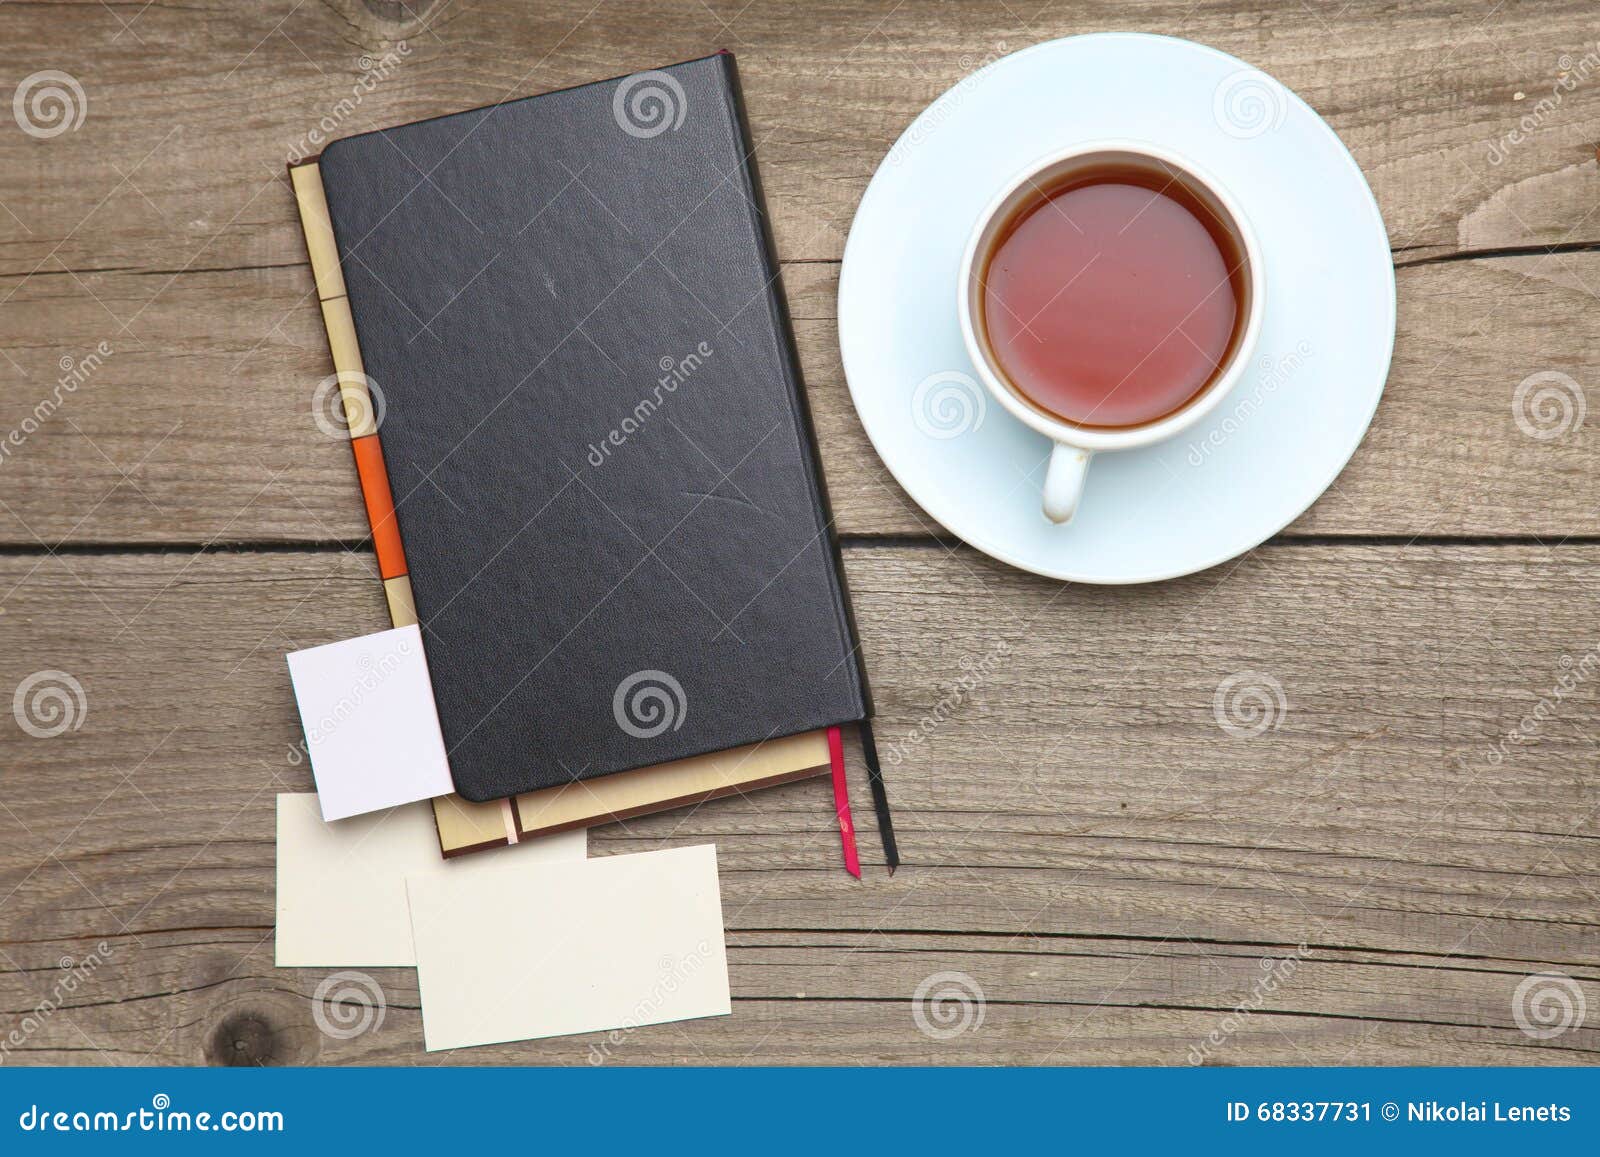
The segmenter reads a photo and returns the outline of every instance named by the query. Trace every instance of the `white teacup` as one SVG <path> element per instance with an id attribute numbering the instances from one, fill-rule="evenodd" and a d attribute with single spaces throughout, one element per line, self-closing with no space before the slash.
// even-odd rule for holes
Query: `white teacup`
<path id="1" fill-rule="evenodd" d="M 1077 510 L 1092 454 L 1141 448 L 1171 437 L 1198 423 L 1222 401 L 1250 365 L 1262 325 L 1264 267 L 1253 230 L 1231 195 L 1199 166 L 1165 148 L 1130 140 L 1101 140 L 1078 145 L 1042 158 L 1011 178 L 980 215 L 970 237 L 960 266 L 958 307 L 963 339 L 975 370 L 991 393 L 1013 416 L 1055 442 L 1042 492 L 1043 514 L 1057 524 L 1069 522 Z M 1141 426 L 1096 428 L 1075 425 L 1050 414 L 1016 391 L 999 368 L 981 328 L 982 269 L 997 236 L 1023 205 L 1080 169 L 1129 164 L 1159 170 L 1184 183 L 1186 189 L 1211 210 L 1236 241 L 1244 257 L 1244 320 L 1228 361 L 1219 368 L 1207 386 L 1176 411 Z"/>

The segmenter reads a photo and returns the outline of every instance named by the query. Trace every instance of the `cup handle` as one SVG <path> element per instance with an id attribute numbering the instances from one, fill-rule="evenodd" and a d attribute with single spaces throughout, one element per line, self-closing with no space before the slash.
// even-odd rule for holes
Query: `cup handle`
<path id="1" fill-rule="evenodd" d="M 1043 513 L 1054 524 L 1067 524 L 1075 516 L 1083 490 L 1087 471 L 1093 452 L 1057 442 L 1054 447 L 1050 458 L 1042 493 Z"/>

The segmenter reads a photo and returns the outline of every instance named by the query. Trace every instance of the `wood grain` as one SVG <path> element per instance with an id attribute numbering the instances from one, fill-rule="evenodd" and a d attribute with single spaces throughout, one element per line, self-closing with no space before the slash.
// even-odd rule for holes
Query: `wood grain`
<path id="1" fill-rule="evenodd" d="M 185 274 L 151 301 L 137 323 L 141 345 L 115 336 L 106 310 L 125 316 L 144 308 L 147 278 L 130 272 L 85 277 L 96 302 L 56 278 L 32 278 L 0 311 L 0 329 L 17 340 L 4 346 L 25 371 L 0 380 L 0 429 L 23 430 L 66 358 L 80 363 L 105 340 L 113 351 L 40 425 L 0 458 L 0 543 L 333 542 L 360 540 L 368 533 L 347 443 L 317 427 L 312 400 L 331 367 L 307 268 Z M 1523 432 L 1513 405 L 1519 383 L 1538 372 L 1559 371 L 1581 387 L 1600 380 L 1600 351 L 1584 318 L 1596 308 L 1588 286 L 1600 287 L 1600 253 L 1560 253 L 1406 266 L 1399 269 L 1399 331 L 1390 381 L 1369 435 L 1342 477 L 1288 533 L 1395 536 L 1533 534 L 1554 539 L 1594 533 L 1600 478 L 1592 421 L 1546 441 Z M 839 530 L 847 534 L 926 534 L 940 531 L 887 474 L 856 417 L 840 364 L 835 323 L 836 263 L 788 265 L 785 275 Z"/>
<path id="2" fill-rule="evenodd" d="M 870 830 L 862 831 L 868 878 L 858 885 L 838 870 L 825 783 L 808 782 L 593 831 L 593 855 L 710 840 L 718 844 L 738 1006 L 731 1021 L 640 1030 L 619 1047 L 627 1060 L 1184 1061 L 1263 975 L 1262 959 L 1297 958 L 1294 973 L 1205 1058 L 1214 1063 L 1572 1060 L 1600 1051 L 1595 1027 L 1535 1043 L 1513 1023 L 1511 993 L 1526 974 L 1555 967 L 1590 985 L 1600 979 L 1594 903 L 1600 898 L 1600 793 L 1590 777 L 1597 718 L 1593 572 L 1600 548 L 1271 546 L 1224 570 L 1142 590 L 1061 587 L 936 544 L 851 549 L 846 561 L 871 667 L 905 867 L 886 877 Z M 321 977 L 271 968 L 273 793 L 309 789 L 281 653 L 381 626 L 383 610 L 370 556 L 347 552 L 173 553 L 0 557 L 0 687 L 47 664 L 80 680 L 87 706 L 80 728 L 46 740 L 3 731 L 4 808 L 0 810 L 0 1007 L 16 1014 L 46 996 L 63 955 L 81 959 L 105 938 L 112 956 L 83 994 L 27 1041 L 42 1062 L 88 1046 L 165 1061 L 225 1061 L 236 1047 L 257 1060 L 420 1060 L 414 979 L 398 970 L 376 973 L 392 1009 L 382 1031 L 346 1043 L 317 1034 L 308 997 Z M 919 1032 L 910 1010 L 917 985 L 939 971 L 965 972 L 985 994 L 984 1026 L 944 1042 Z M 1224 679 L 1241 675 L 1284 696 L 1261 735 L 1237 738 L 1219 726 L 1214 699 Z M 459 1054 L 453 1059 L 587 1062 L 589 1037 Z M 1574 685 L 1520 742 L 1495 746 L 1568 673 Z"/>
<path id="3" fill-rule="evenodd" d="M 12 1064 L 784 1064 L 1187 1064 L 1197 1056 L 1206 1064 L 1592 1064 L 1593 1030 L 1581 1030 L 1550 1042 L 1533 1042 L 1512 1023 L 1508 994 L 1524 976 L 1521 963 L 1459 961 L 1318 949 L 1296 968 L 1289 985 L 1243 1017 L 1234 1010 L 1265 972 L 1261 961 L 1281 962 L 1292 945 L 1151 944 L 1105 936 L 1077 938 L 761 931 L 730 933 L 728 954 L 734 997 L 731 1017 L 635 1030 L 434 1054 L 421 1052 L 421 1019 L 414 971 L 390 969 L 369 972 L 384 1001 L 383 1019 L 349 1040 L 330 1037 L 316 1027 L 317 989 L 329 972 L 273 969 L 269 927 L 161 932 L 117 941 L 84 990 L 6 1058 Z M 50 989 L 63 953 L 78 961 L 97 948 L 80 944 L 4 947 L 0 1017 L 24 1017 Z M 955 1005 L 949 1027 L 970 1026 L 942 1040 L 918 1029 L 911 995 L 928 976 L 963 968 L 981 984 L 985 1004 L 965 1020 Z M 1206 1056 L 1198 1048 L 1230 1023 L 1237 1026 Z"/>
<path id="4" fill-rule="evenodd" d="M 824 1 L 799 16 L 785 3 L 711 4 L 681 0 L 646 5 L 565 0 L 528 6 L 515 0 L 371 6 L 357 0 L 253 5 L 160 1 L 129 13 L 96 4 L 31 6 L 11 12 L 0 48 L 0 75 L 20 78 L 46 66 L 72 73 L 84 87 L 89 115 L 79 130 L 46 140 L 0 133 L 0 220 L 11 226 L 0 245 L 0 276 L 136 268 L 152 275 L 151 293 L 178 269 L 277 265 L 301 259 L 301 242 L 273 187 L 289 155 L 316 150 L 311 134 L 345 135 L 686 59 L 724 46 L 739 54 L 759 153 L 784 258 L 838 258 L 859 193 L 890 146 L 926 104 L 987 60 L 1053 37 L 1105 30 L 1154 31 L 1209 43 L 1269 71 L 1308 101 L 1344 138 L 1372 181 L 1396 246 L 1417 255 L 1600 240 L 1594 209 L 1595 146 L 1600 137 L 1600 63 L 1585 0 L 1554 0 L 1536 5 L 1353 2 L 1286 5 L 1169 2 L 1044 4 Z M 403 42 L 410 51 L 394 69 L 381 62 Z M 364 73 L 383 77 L 354 99 Z"/>
<path id="5" fill-rule="evenodd" d="M 838 362 L 832 300 L 848 220 L 875 165 L 921 106 L 984 60 L 1046 37 L 1101 28 L 1136 27 L 1199 38 L 1263 64 L 1305 95 L 1347 139 L 1378 192 L 1400 260 L 1400 333 L 1389 391 L 1369 440 L 1332 492 L 1290 529 L 1290 534 L 1562 536 L 1592 534 L 1599 468 L 1585 429 L 1549 442 L 1521 434 L 1510 401 L 1528 374 L 1557 370 L 1585 387 L 1596 375 L 1585 317 L 1600 279 L 1594 253 L 1561 251 L 1596 239 L 1593 150 L 1600 120 L 1600 48 L 1586 41 L 1588 6 L 1390 5 L 1288 6 L 1242 17 L 1239 5 L 1047 6 L 1026 20 L 1007 4 L 827 4 L 806 21 L 773 4 L 720 12 L 695 0 L 642 13 L 623 5 L 493 3 L 395 6 L 334 0 L 284 9 L 151 5 L 130 16 L 96 4 L 13 10 L 0 49 L 4 75 L 23 75 L 46 60 L 80 78 L 88 111 L 80 129 L 44 139 L 20 131 L 0 134 L 0 544 L 358 541 L 366 532 L 345 450 L 310 424 L 312 392 L 330 370 L 282 164 L 317 145 L 308 133 L 336 136 L 593 78 L 726 44 L 740 53 L 763 171 L 792 296 L 841 531 L 854 535 L 936 532 L 877 462 L 851 409 Z M 1522 246 L 1532 251 L 1495 260 L 1419 264 L 1472 252 Z M 81 384 L 72 379 L 100 347 L 112 350 Z"/>

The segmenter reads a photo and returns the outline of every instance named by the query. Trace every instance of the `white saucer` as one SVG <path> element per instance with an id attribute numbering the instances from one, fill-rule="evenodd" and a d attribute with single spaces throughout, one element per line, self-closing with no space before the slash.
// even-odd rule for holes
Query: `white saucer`
<path id="1" fill-rule="evenodd" d="M 1396 315 L 1393 268 L 1384 224 L 1360 170 L 1338 137 L 1304 102 L 1273 80 L 1223 52 L 1160 36 L 1113 33 L 1054 40 L 1004 58 L 969 76 L 923 112 L 891 150 L 863 196 L 846 245 L 839 287 L 839 328 L 844 367 L 855 406 L 874 446 L 895 479 L 943 527 L 991 556 L 1043 576 L 1097 584 L 1155 581 L 1203 570 L 1249 550 L 1296 518 L 1329 486 L 1361 442 L 1382 393 L 1392 350 Z M 1007 177 L 1046 153 L 1086 139 L 1140 138 L 1187 154 L 1230 189 L 1255 227 L 1265 259 L 1267 299 L 1257 363 L 1211 417 L 1177 439 L 1145 449 L 1096 456 L 1076 519 L 1056 527 L 1041 514 L 1039 492 L 1050 443 L 1014 419 L 976 382 L 957 323 L 956 271 L 973 221 Z"/>

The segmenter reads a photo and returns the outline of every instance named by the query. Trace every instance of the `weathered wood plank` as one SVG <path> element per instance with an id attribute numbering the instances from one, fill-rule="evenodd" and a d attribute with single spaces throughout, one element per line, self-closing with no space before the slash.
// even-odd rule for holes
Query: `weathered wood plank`
<path id="1" fill-rule="evenodd" d="M 0 332 L 15 367 L 0 364 L 0 542 L 359 541 L 367 530 L 348 448 L 314 422 L 313 397 L 331 367 L 306 267 L 185 274 L 156 297 L 149 277 L 130 272 L 33 278 L 0 311 Z M 1420 265 L 1399 270 L 1400 330 L 1389 386 L 1366 442 L 1330 492 L 1289 529 L 1292 534 L 1486 535 L 1533 534 L 1554 537 L 1594 533 L 1600 469 L 1589 422 L 1549 440 L 1528 436 L 1513 410 L 1519 384 L 1537 372 L 1565 373 L 1576 391 L 1600 381 L 1600 355 L 1586 320 L 1596 305 L 1588 287 L 1600 287 L 1600 253 L 1561 253 L 1539 258 L 1502 258 Z M 925 533 L 937 529 L 889 477 L 864 434 L 844 384 L 835 328 L 836 263 L 790 265 L 785 274 L 838 523 L 844 533 Z M 112 318 L 140 311 L 137 343 L 117 333 Z"/>
<path id="2" fill-rule="evenodd" d="M 1233 568 L 1146 589 L 1094 589 L 1036 581 L 960 548 L 855 547 L 846 559 L 880 710 L 879 729 L 906 865 L 891 879 L 882 872 L 862 783 L 855 785 L 869 875 L 858 885 L 840 872 L 824 783 L 799 784 L 593 832 L 594 855 L 711 839 L 718 844 L 739 1007 L 730 1022 L 652 1030 L 623 1046 L 629 1059 L 851 1060 L 1143 1060 L 1176 1063 L 1250 992 L 1261 958 L 1312 948 L 1293 979 L 1212 1058 L 1219 1063 L 1573 1059 L 1600 1046 L 1594 1028 L 1535 1043 L 1511 1026 L 1509 995 L 1528 972 L 1558 968 L 1595 991 L 1600 797 L 1591 778 L 1596 720 L 1593 570 L 1600 548 L 1268 546 Z M 271 969 L 273 792 L 308 789 L 281 652 L 382 626 L 382 603 L 367 555 L 299 552 L 0 557 L 0 690 L 43 668 L 69 672 L 85 689 L 82 727 L 44 740 L 0 728 L 0 959 L 0 1009 L 36 1003 L 56 960 L 109 937 L 120 945 L 105 990 L 37 1037 L 38 1060 L 93 1060 L 73 1024 L 101 1046 L 190 1061 L 261 1021 L 274 1059 L 418 1059 L 413 980 L 381 972 L 394 1018 L 381 1034 L 348 1045 L 306 1036 L 315 978 Z M 983 1030 L 947 1049 L 917 1031 L 906 1002 L 922 978 L 944 969 L 975 976 L 990 1002 Z M 1215 697 L 1230 679 L 1264 693 L 1271 727 L 1245 738 L 1219 725 Z M 460 1057 L 583 1062 L 591 1040 Z M 1257 717 L 1222 715 L 1237 733 Z"/>
<path id="3" fill-rule="evenodd" d="M 367 1030 L 344 1038 L 320 1031 L 317 1014 L 328 1007 L 316 990 L 332 970 L 275 970 L 269 928 L 154 933 L 96 944 L 0 945 L 0 1023 L 27 1018 L 63 976 L 62 960 L 104 959 L 6 1058 L 12 1064 L 432 1064 L 784 1064 L 995 1064 L 1593 1063 L 1600 1033 L 1588 1027 L 1539 1043 L 1514 1025 L 1511 996 L 1525 974 L 1520 963 L 1443 961 L 1315 949 L 1293 958 L 1298 946 L 1150 943 L 1103 938 L 1073 939 L 749 931 L 729 937 L 734 1014 L 726 1018 L 437 1054 L 422 1053 L 418 991 L 412 970 L 372 970 L 347 983 L 374 1003 Z M 934 990 L 956 998 L 939 1020 L 925 1001 L 921 1030 L 914 996 L 930 976 L 959 971 Z M 1284 978 L 1269 991 L 1261 981 L 1275 971 Z"/>
<path id="4" fill-rule="evenodd" d="M 741 57 L 755 135 L 785 258 L 838 258 L 859 194 L 889 147 L 923 107 L 986 60 L 1052 37 L 1102 30 L 1155 31 L 1210 43 L 1274 73 L 1331 121 L 1369 174 L 1397 246 L 1418 254 L 1596 240 L 1594 143 L 1600 138 L 1600 66 L 1585 0 L 1529 5 L 1359 2 L 1269 6 L 1163 1 L 1039 5 L 1031 15 L 998 0 L 956 4 L 834 1 L 804 8 L 763 4 L 522 2 L 365 4 L 358 0 L 242 6 L 211 0 L 206 3 L 153 3 L 130 13 L 99 4 L 10 6 L 0 47 L 0 75 L 16 80 L 47 67 L 68 72 L 81 84 L 89 113 L 79 129 L 46 139 L 9 131 L 0 137 L 0 276 L 131 267 L 152 273 L 151 294 L 176 269 L 272 265 L 300 259 L 300 239 L 272 184 L 289 155 L 316 150 L 315 132 L 337 137 L 731 48 Z"/>

